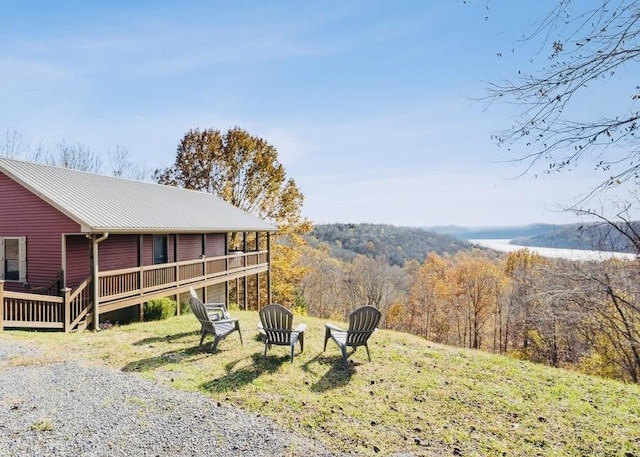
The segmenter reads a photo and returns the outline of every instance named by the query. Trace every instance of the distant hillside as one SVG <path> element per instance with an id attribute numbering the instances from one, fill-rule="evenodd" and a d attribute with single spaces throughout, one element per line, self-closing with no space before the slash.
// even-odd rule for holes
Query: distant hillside
<path id="1" fill-rule="evenodd" d="M 431 251 L 439 254 L 455 252 L 471 248 L 470 243 L 450 235 L 436 233 L 419 228 L 401 227 L 390 225 L 364 224 L 326 224 L 316 225 L 313 231 L 307 239 L 310 245 L 315 246 L 321 243 L 326 243 L 331 250 L 331 255 L 346 260 L 351 260 L 356 254 L 360 254 L 375 258 L 385 258 L 393 265 L 403 266 L 407 260 L 412 259 L 422 262 Z"/>
<path id="2" fill-rule="evenodd" d="M 597 223 L 590 223 L 588 224 L 571 224 L 559 226 L 555 229 L 547 232 L 532 236 L 524 236 L 515 238 L 511 240 L 511 244 L 515 244 L 524 246 L 547 247 L 571 249 L 582 249 L 621 252 L 636 252 L 629 240 L 618 231 L 608 225 Z M 640 228 L 640 222 L 634 222 L 632 226 L 637 233 Z"/>
<path id="3" fill-rule="evenodd" d="M 431 231 L 438 234 L 448 234 L 464 240 L 475 239 L 511 239 L 523 237 L 533 237 L 555 231 L 565 226 L 561 225 L 536 223 L 523 226 L 497 227 L 468 227 L 451 225 L 445 226 L 440 226 L 424 227 L 424 230 Z"/>

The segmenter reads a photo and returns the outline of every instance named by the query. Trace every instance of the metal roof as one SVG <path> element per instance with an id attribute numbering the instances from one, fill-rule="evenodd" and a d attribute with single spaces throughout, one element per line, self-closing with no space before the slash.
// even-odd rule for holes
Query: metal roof
<path id="1" fill-rule="evenodd" d="M 122 233 L 192 233 L 248 231 L 277 231 L 276 227 L 228 203 L 216 196 L 202 192 L 96 174 L 12 159 L 0 158 L 0 171 L 32 192 L 81 225 L 82 232 L 93 233 L 103 232 Z"/>

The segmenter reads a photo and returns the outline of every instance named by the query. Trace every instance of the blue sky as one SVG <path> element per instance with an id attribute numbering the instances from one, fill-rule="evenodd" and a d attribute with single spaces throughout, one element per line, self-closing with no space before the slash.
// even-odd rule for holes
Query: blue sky
<path id="1" fill-rule="evenodd" d="M 512 124 L 513 109 L 502 106 L 488 108 L 473 99 L 483 95 L 487 80 L 505 79 L 530 63 L 526 47 L 511 53 L 518 40 L 556 1 L 491 2 L 452 0 L 417 1 L 247 1 L 221 2 L 184 0 L 180 2 L 155 1 L 65 2 L 32 1 L 6 2 L 0 15 L 0 131 L 19 129 L 30 147 L 52 147 L 61 141 L 83 144 L 101 155 L 118 145 L 128 148 L 131 159 L 152 170 L 172 164 L 179 139 L 191 128 L 227 129 L 237 125 L 265 139 L 277 148 L 281 162 L 305 195 L 304 214 L 316 223 L 365 222 L 412 226 L 456 224 L 476 226 L 574 222 L 576 217 L 559 211 L 597 181 L 587 168 L 553 177 L 518 176 L 525 166 L 504 162 L 510 157 L 491 141 L 491 134 Z"/>

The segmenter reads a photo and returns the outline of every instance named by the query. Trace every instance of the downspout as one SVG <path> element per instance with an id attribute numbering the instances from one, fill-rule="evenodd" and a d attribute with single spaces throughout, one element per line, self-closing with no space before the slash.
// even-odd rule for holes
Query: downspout
<path id="1" fill-rule="evenodd" d="M 268 264 L 267 275 L 267 296 L 268 304 L 273 303 L 272 298 L 272 278 L 271 269 L 272 271 L 271 262 L 271 251 L 272 245 L 271 236 L 271 232 L 267 232 L 267 260 Z"/>
<path id="2" fill-rule="evenodd" d="M 98 244 L 108 238 L 109 234 L 110 233 L 106 232 L 98 238 L 92 238 L 93 261 L 92 270 L 92 277 L 93 289 L 92 298 L 94 306 L 94 330 L 99 331 L 99 286 L 98 275 L 99 271 L 98 252 Z"/>

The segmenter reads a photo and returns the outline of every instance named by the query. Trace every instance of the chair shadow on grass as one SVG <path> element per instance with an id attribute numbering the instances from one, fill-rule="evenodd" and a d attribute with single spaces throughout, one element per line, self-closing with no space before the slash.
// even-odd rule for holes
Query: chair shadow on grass
<path id="1" fill-rule="evenodd" d="M 185 338 L 192 337 L 201 333 L 197 330 L 193 331 L 180 333 L 163 336 L 151 337 L 142 339 L 131 344 L 135 346 L 142 346 L 147 345 L 164 342 L 171 342 Z"/>
<path id="2" fill-rule="evenodd" d="M 190 362 L 201 356 L 207 357 L 213 354 L 211 341 L 202 345 L 189 346 L 183 348 L 165 352 L 160 355 L 127 363 L 121 370 L 127 372 L 141 372 L 150 371 L 172 363 Z M 185 339 L 188 343 L 188 339 L 199 336 L 200 332 L 196 330 L 162 337 L 153 337 L 147 338 L 134 342 L 133 345 L 140 346 L 146 345 L 150 346 L 157 343 L 171 342 Z M 216 352 L 220 351 L 219 347 Z"/>
<path id="3" fill-rule="evenodd" d="M 289 356 L 285 355 L 281 357 L 271 356 L 265 357 L 260 353 L 256 353 L 249 356 L 253 360 L 247 366 L 236 370 L 236 365 L 249 357 L 246 357 L 229 363 L 225 366 L 225 374 L 219 377 L 203 383 L 200 387 L 207 391 L 220 393 L 228 391 L 236 390 L 246 385 L 251 383 L 260 376 L 264 374 L 270 374 L 276 372 L 283 363 L 289 363 Z"/>
<path id="4" fill-rule="evenodd" d="M 351 367 L 345 369 L 342 363 L 342 359 L 340 355 L 336 356 L 328 356 L 319 354 L 314 357 L 303 364 L 301 369 L 315 376 L 318 371 L 318 367 L 323 367 L 328 366 L 329 368 L 318 380 L 308 388 L 313 392 L 325 392 L 332 389 L 346 385 L 351 381 L 352 371 Z"/>
<path id="5" fill-rule="evenodd" d="M 154 370 L 168 364 L 175 363 L 187 362 L 204 353 L 209 353 L 201 347 L 196 346 L 186 348 L 183 350 L 169 351 L 157 356 L 130 362 L 120 369 L 125 372 L 144 372 Z"/>

